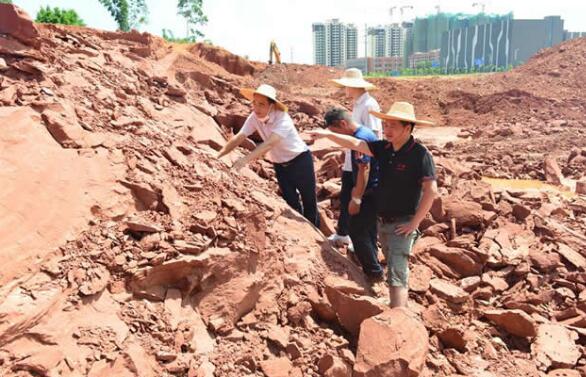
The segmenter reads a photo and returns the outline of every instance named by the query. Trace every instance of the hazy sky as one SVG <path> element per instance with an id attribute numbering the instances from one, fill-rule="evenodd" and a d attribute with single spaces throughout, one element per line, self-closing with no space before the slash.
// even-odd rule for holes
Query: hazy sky
<path id="1" fill-rule="evenodd" d="M 480 11 L 480 6 L 472 7 L 477 0 L 342 0 L 204 0 L 204 10 L 210 21 L 202 30 L 212 42 L 240 55 L 244 55 L 256 60 L 268 60 L 269 42 L 273 39 L 278 43 L 284 62 L 313 63 L 311 23 L 337 17 L 343 22 L 356 24 L 359 28 L 360 41 L 364 40 L 363 34 L 364 24 L 374 26 L 391 22 L 389 7 L 396 6 L 413 5 L 413 10 L 406 9 L 402 19 L 397 10 L 392 21 L 405 20 L 434 13 L 438 4 L 441 11 L 471 13 Z M 586 0 L 534 0 L 530 1 L 510 0 L 484 0 L 486 12 L 500 14 L 513 12 L 516 18 L 542 18 L 548 15 L 560 15 L 565 21 L 565 29 L 572 31 L 586 31 Z M 95 0 L 12 0 L 34 17 L 41 6 L 48 5 L 75 9 L 89 27 L 114 30 L 117 26 L 106 10 Z M 176 0 L 146 0 L 150 11 L 149 23 L 139 29 L 160 35 L 163 28 L 171 29 L 177 37 L 186 33 L 185 20 L 176 15 Z M 364 56 L 364 43 L 359 43 L 359 56 Z"/>

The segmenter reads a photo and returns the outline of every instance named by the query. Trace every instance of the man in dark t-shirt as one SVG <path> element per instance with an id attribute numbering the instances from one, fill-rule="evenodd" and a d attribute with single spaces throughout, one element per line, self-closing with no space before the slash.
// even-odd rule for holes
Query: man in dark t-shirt
<path id="1" fill-rule="evenodd" d="M 378 260 L 376 199 L 375 192 L 379 181 L 378 172 L 378 164 L 374 158 L 356 151 L 351 151 L 352 182 L 351 199 L 348 205 L 349 221 L 349 233 L 354 249 L 355 254 L 359 261 L 365 274 L 373 280 L 381 280 L 384 276 L 384 271 Z M 352 136 L 366 142 L 377 142 L 378 138 L 373 131 L 354 122 L 349 112 L 340 108 L 335 108 L 328 111 L 325 115 L 325 127 L 338 134 Z"/>
<path id="2" fill-rule="evenodd" d="M 437 189 L 435 168 L 431 154 L 425 147 L 414 140 L 412 136 L 413 127 L 418 124 L 433 124 L 416 118 L 413 106 L 406 102 L 395 102 L 387 113 L 370 112 L 375 116 L 383 120 L 383 129 L 384 141 L 367 142 L 350 136 L 336 134 L 325 130 L 315 130 L 308 133 L 315 138 L 327 137 L 341 146 L 373 157 L 377 160 L 379 169 L 379 184 L 375 191 L 377 213 L 379 217 L 379 236 L 387 262 L 390 300 L 391 307 L 407 306 L 407 292 L 409 271 L 408 263 L 413 245 L 419 235 L 418 227 L 431 208 L 433 201 L 437 195 Z"/>

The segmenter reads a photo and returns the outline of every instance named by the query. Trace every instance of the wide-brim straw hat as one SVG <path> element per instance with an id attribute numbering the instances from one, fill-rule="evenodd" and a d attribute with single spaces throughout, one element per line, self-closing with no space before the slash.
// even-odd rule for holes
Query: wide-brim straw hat
<path id="1" fill-rule="evenodd" d="M 374 111 L 369 111 L 369 113 L 380 119 L 387 120 L 396 120 L 408 122 L 423 125 L 434 125 L 434 123 L 430 121 L 420 120 L 416 118 L 414 109 L 413 105 L 407 102 L 395 102 L 387 113 L 383 113 Z"/>
<path id="2" fill-rule="evenodd" d="M 271 86 L 266 84 L 261 84 L 258 88 L 254 89 L 250 88 L 241 88 L 240 92 L 247 100 L 253 101 L 254 94 L 258 94 L 268 98 L 275 101 L 275 105 L 278 109 L 282 111 L 287 112 L 288 110 L 287 106 L 281 102 L 277 100 L 277 92 L 275 88 Z"/>
<path id="3" fill-rule="evenodd" d="M 341 87 L 360 88 L 367 90 L 373 90 L 377 88 L 374 85 L 364 79 L 362 73 L 359 69 L 355 68 L 350 68 L 345 70 L 342 78 L 332 80 L 335 84 Z"/>

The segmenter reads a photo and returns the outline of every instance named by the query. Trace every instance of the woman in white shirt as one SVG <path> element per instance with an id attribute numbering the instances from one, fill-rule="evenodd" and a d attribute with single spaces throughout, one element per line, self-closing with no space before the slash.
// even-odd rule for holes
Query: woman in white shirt
<path id="1" fill-rule="evenodd" d="M 268 159 L 273 163 L 278 183 L 285 201 L 313 224 L 319 227 L 319 216 L 317 211 L 316 182 L 312 155 L 307 145 L 300 137 L 284 104 L 278 101 L 276 91 L 272 86 L 264 84 L 255 89 L 240 89 L 241 94 L 252 102 L 252 112 L 248 117 L 240 131 L 230 139 L 218 154 L 218 159 L 229 153 L 256 131 L 264 141 L 250 153 L 236 161 L 232 168 L 237 171 L 250 162 L 267 154 Z"/>

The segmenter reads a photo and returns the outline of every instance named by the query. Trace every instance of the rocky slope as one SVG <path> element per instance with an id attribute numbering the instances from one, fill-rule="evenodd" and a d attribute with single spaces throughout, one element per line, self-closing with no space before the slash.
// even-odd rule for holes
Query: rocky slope
<path id="1" fill-rule="evenodd" d="M 280 201 L 270 164 L 260 161 L 236 175 L 214 155 L 228 136 L 239 128 L 250 109 L 237 88 L 268 82 L 278 87 L 300 129 L 316 127 L 325 108 L 347 100 L 327 80 L 341 73 L 328 68 L 292 65 L 270 66 L 241 59 L 221 49 L 205 45 L 170 45 L 148 34 L 103 32 L 84 28 L 35 25 L 16 7 L 0 4 L 0 247 L 0 374 L 14 376 L 416 376 L 499 376 L 586 375 L 586 204 L 583 189 L 585 151 L 583 73 L 585 40 L 576 40 L 544 52 L 513 72 L 462 79 L 376 80 L 381 89 L 375 94 L 385 108 L 394 100 L 412 100 L 423 117 L 435 117 L 443 127 L 417 131 L 427 140 L 437 162 L 441 195 L 422 227 L 424 235 L 413 253 L 410 310 L 389 310 L 385 287 L 367 283 L 354 263 L 326 244 L 324 236 Z M 339 151 L 320 141 L 312 146 L 316 155 L 324 234 L 330 233 L 337 204 Z M 480 180 L 484 177 L 548 179 L 552 186 Z M 254 147 L 251 140 L 240 153 Z M 580 56 L 569 64 L 567 56 Z"/>

